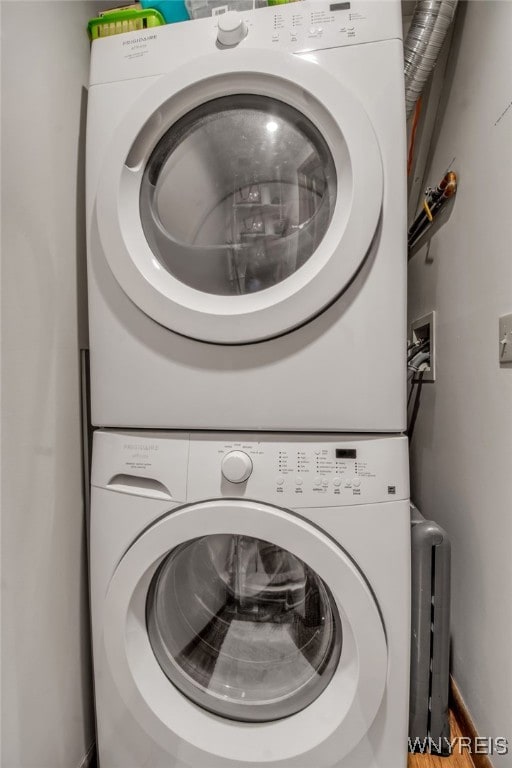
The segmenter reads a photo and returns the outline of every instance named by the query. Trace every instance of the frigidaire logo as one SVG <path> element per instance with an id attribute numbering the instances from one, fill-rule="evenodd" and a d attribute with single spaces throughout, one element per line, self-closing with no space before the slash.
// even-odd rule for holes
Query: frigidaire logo
<path id="1" fill-rule="evenodd" d="M 126 45 L 131 45 L 156 39 L 157 35 L 155 34 L 153 35 L 149 35 L 136 38 L 132 38 L 128 40 L 124 40 L 123 42 L 123 46 Z"/>
<path id="2" fill-rule="evenodd" d="M 156 444 L 124 444 L 123 448 L 127 450 L 152 451 L 158 451 L 160 447 Z"/>

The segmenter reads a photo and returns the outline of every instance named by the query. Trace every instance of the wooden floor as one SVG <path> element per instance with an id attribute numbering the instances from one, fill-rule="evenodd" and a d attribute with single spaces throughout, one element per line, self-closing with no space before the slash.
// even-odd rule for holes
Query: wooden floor
<path id="1" fill-rule="evenodd" d="M 457 749 L 455 754 L 449 757 L 440 757 L 429 755 L 418 755 L 420 754 L 409 755 L 408 768 L 474 768 L 474 764 L 470 756 L 465 750 L 463 754 L 458 754 Z M 451 739 L 462 736 L 460 728 L 453 714 L 450 714 L 451 728 Z"/>

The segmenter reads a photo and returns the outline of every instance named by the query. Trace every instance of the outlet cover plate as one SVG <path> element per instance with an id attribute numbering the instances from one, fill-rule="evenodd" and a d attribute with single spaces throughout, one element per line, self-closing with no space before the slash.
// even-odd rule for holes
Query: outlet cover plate
<path id="1" fill-rule="evenodd" d="M 499 360 L 500 364 L 507 363 L 512 363 L 512 313 L 499 318 Z"/>

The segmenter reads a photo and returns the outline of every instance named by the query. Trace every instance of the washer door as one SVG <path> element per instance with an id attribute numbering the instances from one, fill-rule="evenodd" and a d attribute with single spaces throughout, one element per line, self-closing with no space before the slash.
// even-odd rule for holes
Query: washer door
<path id="1" fill-rule="evenodd" d="M 210 768 L 213 756 L 242 765 L 304 759 L 334 740 L 339 758 L 348 753 L 369 729 L 383 697 L 387 669 L 386 639 L 378 607 L 361 573 L 339 546 L 309 523 L 289 512 L 256 502 L 221 500 L 186 506 L 163 517 L 138 538 L 120 561 L 107 591 L 104 618 L 104 639 L 108 664 L 123 701 L 155 741 L 170 752 L 187 753 L 197 768 Z"/>
<path id="2" fill-rule="evenodd" d="M 362 263 L 375 236 L 382 204 L 383 184 L 380 151 L 369 118 L 354 94 L 315 62 L 293 54 L 245 50 L 202 57 L 192 65 L 158 79 L 130 109 L 114 135 L 98 187 L 96 213 L 102 249 L 115 276 L 129 297 L 148 315 L 171 330 L 199 340 L 227 344 L 249 343 L 283 334 L 315 317 L 345 289 Z"/>

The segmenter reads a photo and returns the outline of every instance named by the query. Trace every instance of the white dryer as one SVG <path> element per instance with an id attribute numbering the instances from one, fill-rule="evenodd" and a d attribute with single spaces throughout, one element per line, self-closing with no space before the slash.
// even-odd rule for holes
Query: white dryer
<path id="1" fill-rule="evenodd" d="M 211 18 L 97 40 L 93 42 L 88 112 L 87 185 L 92 413 L 94 425 L 131 427 L 397 432 L 405 427 L 406 220 L 405 123 L 400 1 L 335 3 L 318 0 Z"/>
<path id="2" fill-rule="evenodd" d="M 405 768 L 407 759 L 410 598 L 410 538 L 407 442 L 405 437 L 201 434 L 97 431 L 94 436 L 91 526 L 91 590 L 93 645 L 100 767 L 110 768 Z"/>

